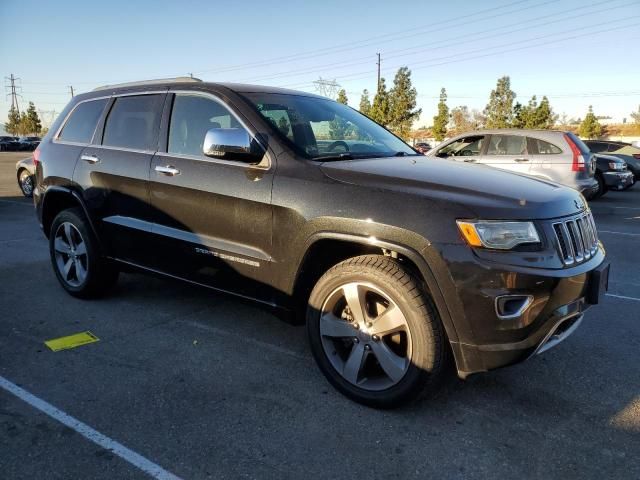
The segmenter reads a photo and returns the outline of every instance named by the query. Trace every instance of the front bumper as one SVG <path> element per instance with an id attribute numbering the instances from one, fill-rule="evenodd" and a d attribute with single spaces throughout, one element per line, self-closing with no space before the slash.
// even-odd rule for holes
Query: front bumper
<path id="1" fill-rule="evenodd" d="M 619 172 L 610 171 L 606 172 L 603 172 L 603 176 L 605 183 L 608 188 L 618 190 L 622 190 L 627 187 L 633 184 L 634 177 L 632 172 L 628 171 L 621 171 Z"/>
<path id="2" fill-rule="evenodd" d="M 490 269 L 470 276 L 468 269 L 465 281 L 458 284 L 458 290 L 463 306 L 470 334 L 452 343 L 460 377 L 465 377 L 470 374 L 499 368 L 523 361 L 535 354 L 544 352 L 561 342 L 577 329 L 587 309 L 598 302 L 607 288 L 609 266 L 603 249 L 600 245 L 598 253 L 590 260 L 572 268 L 558 269 L 529 269 L 497 270 L 495 265 L 491 265 Z M 524 311 L 517 310 L 516 315 L 500 315 L 498 308 L 498 299 L 513 296 L 528 297 Z"/>

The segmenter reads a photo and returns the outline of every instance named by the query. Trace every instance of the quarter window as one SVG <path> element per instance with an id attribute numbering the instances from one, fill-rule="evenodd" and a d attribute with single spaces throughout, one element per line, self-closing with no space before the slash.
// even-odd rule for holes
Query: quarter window
<path id="1" fill-rule="evenodd" d="M 99 99 L 81 103 L 75 108 L 67 121 L 58 137 L 59 140 L 78 143 L 88 143 L 91 141 L 99 119 L 103 111 L 108 99 Z"/>
<path id="2" fill-rule="evenodd" d="M 117 98 L 107 118 L 103 139 L 103 145 L 140 150 L 156 150 L 160 115 L 163 95 L 139 95 L 121 97 Z"/>
<path id="3" fill-rule="evenodd" d="M 563 153 L 561 149 L 555 145 L 540 139 L 528 137 L 527 140 L 528 149 L 528 153 L 533 155 L 542 154 L 558 154 Z"/>
<path id="4" fill-rule="evenodd" d="M 488 146 L 487 155 L 521 155 L 526 153 L 526 142 L 524 136 L 506 135 L 492 135 Z"/>
<path id="5" fill-rule="evenodd" d="M 203 156 L 202 149 L 207 131 L 214 128 L 243 128 L 236 118 L 222 105 L 213 99 L 198 95 L 176 94 L 173 105 L 169 131 L 168 153 L 182 155 Z"/>

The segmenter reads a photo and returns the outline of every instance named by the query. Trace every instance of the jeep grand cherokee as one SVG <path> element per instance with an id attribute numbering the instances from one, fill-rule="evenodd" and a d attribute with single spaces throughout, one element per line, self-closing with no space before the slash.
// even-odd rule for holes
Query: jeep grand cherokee
<path id="1" fill-rule="evenodd" d="M 268 87 L 206 83 L 191 79 L 174 79 L 104 87 L 73 98 L 35 152 L 36 178 L 34 198 L 40 223 L 49 242 L 52 265 L 61 286 L 73 296 L 91 297 L 103 294 L 116 282 L 119 271 L 132 269 L 157 273 L 257 301 L 288 313 L 305 312 L 309 345 L 322 373 L 340 392 L 361 403 L 389 408 L 409 399 L 443 375 L 447 362 L 452 359 L 460 377 L 512 364 L 555 346 L 578 327 L 588 306 L 596 303 L 606 288 L 608 267 L 589 207 L 578 192 L 557 184 L 491 168 L 422 157 L 392 133 L 347 106 L 316 95 Z"/>

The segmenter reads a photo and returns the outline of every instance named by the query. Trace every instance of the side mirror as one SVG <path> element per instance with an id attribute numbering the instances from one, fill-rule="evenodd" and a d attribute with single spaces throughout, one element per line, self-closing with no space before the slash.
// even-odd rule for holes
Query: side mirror
<path id="1" fill-rule="evenodd" d="M 252 163 L 258 163 L 264 155 L 264 151 L 260 145 L 243 129 L 235 128 L 212 128 L 206 133 L 203 145 L 203 154 L 208 157 Z"/>

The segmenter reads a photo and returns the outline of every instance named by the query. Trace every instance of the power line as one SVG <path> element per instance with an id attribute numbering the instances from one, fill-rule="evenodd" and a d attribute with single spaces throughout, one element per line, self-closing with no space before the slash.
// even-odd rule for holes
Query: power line
<path id="1" fill-rule="evenodd" d="M 324 96 L 328 98 L 334 98 L 340 86 L 335 80 L 327 80 L 320 77 L 319 79 L 313 82 L 315 86 L 317 92 Z"/>
<path id="2" fill-rule="evenodd" d="M 585 33 L 524 46 L 520 47 L 505 49 L 490 53 L 478 55 L 452 60 L 447 60 L 436 63 L 428 63 L 441 59 L 449 59 L 451 56 L 444 57 L 413 63 L 411 70 L 416 70 L 455 63 L 469 61 L 522 50 L 548 45 L 593 35 L 600 33 L 606 33 L 612 31 L 639 26 L 636 22 L 634 24 L 617 26 L 612 28 L 600 30 L 591 30 Z M 341 76 L 337 78 L 342 81 L 347 81 L 365 78 L 371 73 L 368 70 Z M 295 84 L 281 85 L 279 86 L 292 88 L 308 86 L 310 83 L 299 83 Z M 610 22 L 600 23 L 600 25 L 604 25 L 622 21 L 626 21 L 640 16 L 632 16 L 621 20 L 617 20 Z M 530 39 L 518 42 L 512 42 L 512 44 L 545 38 L 544 36 L 533 39 Z M 388 67 L 387 70 L 396 69 L 404 65 L 397 65 L 392 67 Z M 471 52 L 465 52 L 454 56 L 466 55 Z M 484 51 L 488 48 L 475 50 L 475 52 Z M 499 48 L 502 46 L 489 47 L 492 48 Z M 582 27 L 574 30 L 579 30 L 586 27 Z M 429 64 L 423 65 L 425 63 Z"/>
<path id="3" fill-rule="evenodd" d="M 535 22 L 562 14 L 571 12 L 571 9 L 566 11 L 556 12 L 555 14 L 532 18 L 522 22 L 518 22 L 513 24 L 472 33 L 457 37 L 456 41 L 447 43 L 437 48 L 432 48 L 439 43 L 445 42 L 448 40 L 442 40 L 427 44 L 423 44 L 421 47 L 427 46 L 427 49 L 416 50 L 417 47 L 413 47 L 409 53 L 406 49 L 388 51 L 385 59 L 390 59 L 413 55 L 427 51 L 434 51 L 443 49 L 447 47 L 462 45 L 470 43 L 477 44 L 478 40 L 499 37 L 539 27 Z M 326 67 L 339 66 L 351 66 L 369 64 L 369 56 L 359 57 L 364 60 L 357 62 L 353 59 L 321 65 L 316 65 L 312 67 L 304 69 L 295 69 L 274 74 L 257 77 L 240 79 L 239 82 L 249 82 L 271 80 L 284 77 L 302 75 L 308 73 L 314 73 L 326 71 Z M 605 9 L 574 15 L 573 19 L 581 17 L 632 5 L 628 3 L 613 7 L 609 6 Z M 521 43 L 551 36 L 564 34 L 568 32 L 591 27 L 582 26 L 577 29 L 564 31 L 519 41 L 514 43 Z M 529 25 L 523 28 L 509 30 L 501 33 L 496 33 L 494 31 L 522 24 Z M 608 1 L 604 1 L 585 7 L 586 8 L 611 3 Z M 550 24 L 562 22 L 566 22 L 566 18 L 562 18 L 555 21 L 545 23 Z M 492 34 L 479 37 L 477 35 L 488 32 L 494 32 Z M 388 55 L 394 52 L 403 52 L 397 55 Z M 603 23 L 598 23 L 591 26 L 598 26 L 603 25 Z M 500 45 L 487 48 L 498 48 L 504 45 Z M 454 54 L 458 55 L 468 54 L 469 52 Z M 622 21 L 626 18 L 614 20 L 617 21 Z M 460 39 L 469 38 L 469 40 L 460 40 Z"/>

